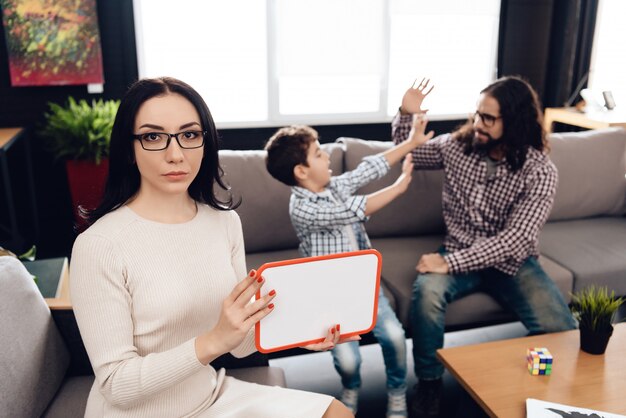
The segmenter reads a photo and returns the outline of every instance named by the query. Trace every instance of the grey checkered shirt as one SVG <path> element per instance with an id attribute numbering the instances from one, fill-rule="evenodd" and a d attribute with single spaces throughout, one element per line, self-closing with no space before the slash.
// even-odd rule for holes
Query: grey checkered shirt
<path id="1" fill-rule="evenodd" d="M 305 257 L 338 253 L 356 250 L 351 246 L 349 237 L 345 230 L 345 226 L 352 227 L 360 250 L 370 248 L 371 245 L 363 224 L 368 218 L 365 214 L 367 196 L 353 195 L 357 190 L 368 183 L 385 175 L 390 168 L 385 157 L 381 155 L 367 156 L 354 170 L 332 177 L 326 188 L 332 195 L 333 199 L 323 194 L 319 194 L 297 186 L 292 187 L 289 209 L 291 220 L 300 241 L 299 251 Z"/>
<path id="2" fill-rule="evenodd" d="M 447 229 L 444 245 L 449 253 L 444 257 L 452 273 L 461 273 L 493 267 L 509 275 L 515 274 L 528 256 L 538 256 L 538 235 L 551 210 L 558 181 L 557 169 L 545 154 L 531 147 L 528 151 L 524 167 L 513 173 L 505 161 L 499 161 L 492 176 L 487 179 L 487 164 L 484 157 L 478 153 L 464 154 L 462 144 L 447 134 L 434 138 L 424 145 L 413 151 L 415 169 L 443 169 L 445 173 L 442 197 L 444 218 Z M 397 114 L 392 123 L 393 142 L 398 143 L 406 139 L 411 127 L 411 116 Z"/>

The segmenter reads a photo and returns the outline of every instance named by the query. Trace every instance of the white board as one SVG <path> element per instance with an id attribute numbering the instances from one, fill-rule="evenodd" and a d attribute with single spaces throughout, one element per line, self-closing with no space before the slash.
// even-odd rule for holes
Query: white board
<path id="1" fill-rule="evenodd" d="M 539 400 L 531 398 L 527 398 L 526 402 L 527 418 L 540 418 L 579 417 L 602 418 L 626 418 L 626 416 L 607 412 L 561 404 Z"/>
<path id="2" fill-rule="evenodd" d="M 257 292 L 256 299 L 274 289 L 277 295 L 272 302 L 275 306 L 272 312 L 256 324 L 256 347 L 260 352 L 267 353 L 323 341 L 332 325 L 340 324 L 341 337 L 367 333 L 375 326 L 376 320 L 382 258 L 379 252 L 374 249 L 361 251 L 267 263 L 256 270 L 266 280 L 261 292 Z"/>

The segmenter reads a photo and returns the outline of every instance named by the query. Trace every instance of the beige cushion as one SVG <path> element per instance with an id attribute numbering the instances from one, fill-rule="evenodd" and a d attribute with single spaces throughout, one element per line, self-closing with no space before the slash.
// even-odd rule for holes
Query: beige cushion
<path id="1" fill-rule="evenodd" d="M 551 151 L 549 155 L 559 171 L 559 182 L 553 208 L 549 219 L 550 221 L 583 218 L 595 216 L 623 214 L 625 209 L 626 187 L 626 131 L 619 128 L 612 128 L 572 133 L 554 134 L 550 135 L 549 140 Z"/>
<path id="2" fill-rule="evenodd" d="M 366 225 L 367 232 L 371 238 L 381 237 L 432 234 L 442 234 L 445 228 L 442 213 L 442 196 L 443 174 L 442 170 L 418 170 L 413 172 L 413 179 L 407 192 L 373 215 Z M 393 146 L 393 142 L 373 141 L 351 138 L 339 138 L 338 140 L 345 144 L 346 149 L 345 162 L 345 170 L 349 171 L 355 169 L 365 156 L 382 152 Z M 388 174 L 379 180 L 370 183 L 358 191 L 359 194 L 368 194 L 376 191 L 393 183 L 401 173 L 401 162 L 393 166 Z"/>

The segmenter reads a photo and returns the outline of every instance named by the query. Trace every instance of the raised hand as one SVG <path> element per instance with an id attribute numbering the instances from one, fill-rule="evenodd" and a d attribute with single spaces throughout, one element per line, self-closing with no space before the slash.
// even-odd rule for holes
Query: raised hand
<path id="1" fill-rule="evenodd" d="M 408 136 L 407 140 L 412 141 L 414 146 L 418 146 L 424 144 L 434 136 L 434 131 L 431 130 L 428 134 L 424 134 L 428 120 L 424 113 L 418 113 L 413 115 L 413 120 L 411 130 Z"/>
<path id="2" fill-rule="evenodd" d="M 412 179 L 412 173 L 414 166 L 412 160 L 412 154 L 407 154 L 403 161 L 402 168 L 402 172 L 401 174 L 394 183 L 394 185 L 397 189 L 399 193 L 403 193 L 407 190 L 410 183 Z"/>
<path id="3" fill-rule="evenodd" d="M 417 78 L 413 83 L 412 86 L 408 88 L 403 97 L 401 107 L 402 113 L 411 114 L 418 114 L 427 112 L 429 109 L 421 109 L 422 102 L 425 98 L 433 89 L 435 85 L 430 85 L 430 79 L 423 78 L 416 87 Z"/>
<path id="4" fill-rule="evenodd" d="M 340 335 L 340 325 L 338 324 L 328 329 L 326 337 L 323 342 L 311 344 L 301 347 L 313 351 L 327 351 L 332 349 L 338 344 L 339 344 L 351 341 L 358 341 L 362 338 L 358 335 L 347 337 L 342 338 Z"/>

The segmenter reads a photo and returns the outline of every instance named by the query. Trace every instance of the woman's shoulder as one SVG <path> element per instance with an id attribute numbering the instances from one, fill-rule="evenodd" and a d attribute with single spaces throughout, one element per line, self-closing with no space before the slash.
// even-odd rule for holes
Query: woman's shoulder
<path id="1" fill-rule="evenodd" d="M 202 204 L 198 203 L 198 221 L 215 230 L 221 229 L 228 234 L 237 233 L 241 233 L 242 226 L 240 218 L 235 210 L 218 210 L 206 204 Z"/>
<path id="2" fill-rule="evenodd" d="M 214 220 L 218 221 L 239 222 L 239 216 L 235 210 L 219 210 L 208 205 L 203 203 L 198 203 L 198 216 L 204 219 Z"/>
<path id="3" fill-rule="evenodd" d="M 81 233 L 78 237 L 99 236 L 111 239 L 116 236 L 129 225 L 135 221 L 136 219 L 132 211 L 125 206 L 123 206 L 110 212 L 103 216 Z"/>

